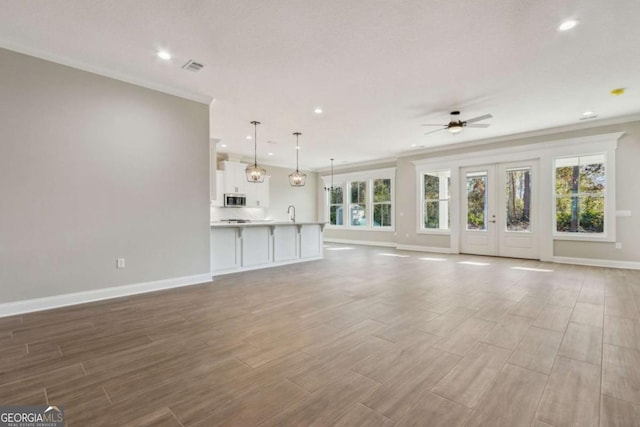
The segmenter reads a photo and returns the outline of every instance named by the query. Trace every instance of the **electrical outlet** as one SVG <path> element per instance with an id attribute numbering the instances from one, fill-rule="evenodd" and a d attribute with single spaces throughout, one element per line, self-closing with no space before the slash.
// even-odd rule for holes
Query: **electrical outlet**
<path id="1" fill-rule="evenodd" d="M 119 269 L 124 269 L 125 267 L 125 259 L 123 258 L 117 258 L 116 263 L 116 268 Z"/>
<path id="2" fill-rule="evenodd" d="M 615 245 L 615 249 L 622 249 L 622 243 L 620 242 L 616 242 Z"/>

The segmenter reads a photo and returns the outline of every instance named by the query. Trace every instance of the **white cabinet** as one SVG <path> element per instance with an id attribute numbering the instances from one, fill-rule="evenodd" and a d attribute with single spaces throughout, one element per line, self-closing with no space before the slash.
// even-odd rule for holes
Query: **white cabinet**
<path id="1" fill-rule="evenodd" d="M 247 184 L 245 170 L 246 164 L 228 161 L 222 161 L 221 165 L 224 172 L 224 193 L 236 193 L 245 194 Z"/>
<path id="2" fill-rule="evenodd" d="M 245 194 L 247 197 L 246 207 L 269 207 L 269 176 L 265 177 L 264 183 L 253 183 L 247 182 L 245 171 L 247 164 L 229 161 L 224 161 L 220 163 L 220 167 L 223 171 L 223 193 L 234 193 Z"/>
<path id="3" fill-rule="evenodd" d="M 324 224 L 320 223 L 303 223 L 281 222 L 283 223 L 217 224 L 211 226 L 211 271 L 213 276 L 217 275 L 314 260 L 323 259 L 322 236 Z"/>
<path id="4" fill-rule="evenodd" d="M 270 177 L 266 176 L 263 183 L 251 183 L 247 182 L 245 189 L 246 189 L 247 201 L 247 207 L 269 207 L 269 183 Z"/>
<path id="5" fill-rule="evenodd" d="M 212 195 L 212 202 L 212 206 L 219 207 L 224 206 L 224 171 L 215 171 L 215 177 L 216 175 L 215 184 L 215 195 Z M 212 182 L 212 187 L 214 184 Z"/>

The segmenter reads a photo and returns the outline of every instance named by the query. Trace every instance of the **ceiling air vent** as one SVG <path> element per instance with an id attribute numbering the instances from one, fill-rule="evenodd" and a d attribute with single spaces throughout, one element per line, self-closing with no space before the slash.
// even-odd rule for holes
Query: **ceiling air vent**
<path id="1" fill-rule="evenodd" d="M 204 65 L 193 60 L 190 60 L 182 66 L 182 68 L 193 72 L 197 72 L 201 70 L 204 66 Z"/>

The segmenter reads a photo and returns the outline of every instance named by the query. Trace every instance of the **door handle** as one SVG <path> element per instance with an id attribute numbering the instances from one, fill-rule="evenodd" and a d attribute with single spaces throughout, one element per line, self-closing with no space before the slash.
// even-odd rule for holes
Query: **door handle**
<path id="1" fill-rule="evenodd" d="M 488 221 L 492 223 L 496 223 L 496 220 L 490 220 L 492 221 Z"/>

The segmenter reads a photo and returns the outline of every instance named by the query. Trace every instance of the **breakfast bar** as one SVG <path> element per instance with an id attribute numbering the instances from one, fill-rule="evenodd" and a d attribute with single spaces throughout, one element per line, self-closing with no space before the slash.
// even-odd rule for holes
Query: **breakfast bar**
<path id="1" fill-rule="evenodd" d="M 220 221 L 211 223 L 211 272 L 213 276 L 218 275 L 308 261 L 315 260 L 323 258 L 322 238 L 325 222 L 272 222 L 268 221 L 252 222 L 238 222 Z"/>

